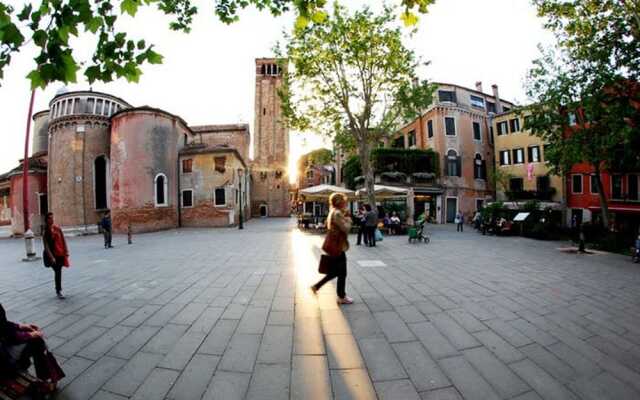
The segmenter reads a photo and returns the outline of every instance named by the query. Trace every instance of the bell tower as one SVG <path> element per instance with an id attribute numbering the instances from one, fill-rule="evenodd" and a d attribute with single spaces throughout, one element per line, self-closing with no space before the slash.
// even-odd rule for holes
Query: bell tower
<path id="1" fill-rule="evenodd" d="M 277 92 L 283 86 L 283 67 L 278 64 L 278 60 L 273 58 L 260 58 L 255 61 L 256 73 L 255 96 L 255 113 L 253 147 L 254 151 L 252 166 L 252 186 L 251 193 L 252 215 L 258 217 L 288 217 L 290 213 L 288 166 L 289 144 L 289 131 L 282 122 L 281 101 Z"/>

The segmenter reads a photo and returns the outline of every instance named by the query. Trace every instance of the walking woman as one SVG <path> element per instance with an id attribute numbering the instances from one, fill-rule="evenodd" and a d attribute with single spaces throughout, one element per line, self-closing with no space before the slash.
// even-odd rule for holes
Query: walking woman
<path id="1" fill-rule="evenodd" d="M 49 212 L 46 217 L 46 224 L 43 236 L 43 240 L 45 252 L 44 256 L 48 258 L 48 263 L 54 271 L 55 279 L 55 287 L 57 296 L 60 300 L 65 298 L 62 292 L 62 267 L 69 267 L 69 254 L 67 244 L 60 226 L 54 224 L 54 220 L 53 213 Z"/>
<path id="2" fill-rule="evenodd" d="M 27 370 L 33 359 L 36 374 L 42 385 L 41 389 L 45 394 L 55 391 L 57 382 L 65 376 L 54 357 L 48 350 L 43 338 L 43 332 L 35 325 L 19 324 L 7 320 L 4 308 L 0 305 L 0 377 L 11 377 L 21 371 Z"/>
<path id="3" fill-rule="evenodd" d="M 345 252 L 349 249 L 348 237 L 352 224 L 351 220 L 346 214 L 347 199 L 343 194 L 337 193 L 333 193 L 329 199 L 331 209 L 327 221 L 327 235 L 323 249 L 330 256 L 331 264 L 328 272 L 325 277 L 310 287 L 314 294 L 326 283 L 337 277 L 337 302 L 340 304 L 353 304 L 353 299 L 347 296 L 345 290 L 347 269 Z"/>

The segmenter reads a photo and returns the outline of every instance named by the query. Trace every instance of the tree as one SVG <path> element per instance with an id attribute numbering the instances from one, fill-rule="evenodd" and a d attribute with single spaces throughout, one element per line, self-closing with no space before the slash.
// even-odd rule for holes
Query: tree
<path id="1" fill-rule="evenodd" d="M 284 89 L 280 92 L 283 105 L 283 116 L 291 128 L 303 131 L 313 130 L 337 139 L 341 144 L 352 140 L 357 149 L 368 195 L 368 202 L 375 205 L 374 179 L 370 156 L 372 148 L 385 136 L 396 131 L 399 122 L 414 119 L 431 101 L 433 88 L 425 81 L 418 84 L 415 71 L 419 63 L 413 51 L 406 48 L 402 42 L 403 33 L 394 24 L 393 9 L 385 6 L 382 12 L 376 16 L 368 7 L 350 14 L 344 7 L 336 3 L 332 14 L 324 24 L 313 24 L 301 29 L 295 29 L 292 35 L 286 35 L 285 56 L 279 47 L 276 51 L 285 63 L 293 67 L 285 76 Z M 346 136 L 346 140 L 340 140 L 340 136 Z"/>
<path id="2" fill-rule="evenodd" d="M 502 169 L 498 168 L 494 168 L 489 171 L 489 179 L 492 184 L 492 186 L 496 188 L 496 190 L 503 192 L 509 201 L 514 201 L 516 208 L 520 208 L 516 198 L 512 192 L 510 187 L 511 179 L 515 178 L 514 175 Z"/>
<path id="3" fill-rule="evenodd" d="M 640 1 L 599 0 L 534 0 L 539 16 L 546 18 L 545 27 L 554 33 L 558 40 L 556 49 L 542 50 L 542 55 L 534 64 L 528 75 L 527 92 L 534 103 L 528 108 L 532 115 L 526 119 L 525 126 L 549 144 L 545 157 L 554 168 L 556 173 L 566 173 L 577 163 L 586 162 L 593 167 L 601 204 L 602 222 L 606 228 L 609 224 L 607 200 L 600 176 L 601 171 L 626 168 L 633 164 L 640 164 L 637 151 L 640 145 L 640 122 L 638 105 L 640 100 L 638 80 L 640 72 L 640 47 L 638 41 L 640 37 Z"/>
<path id="4" fill-rule="evenodd" d="M 324 148 L 320 148 L 322 149 L 317 149 L 310 152 L 301 156 L 298 160 L 297 165 L 298 172 L 298 176 L 301 176 L 309 166 L 318 166 L 331 164 L 333 160 L 333 154 L 331 150 Z"/>
<path id="5" fill-rule="evenodd" d="M 82 72 L 90 83 L 97 81 L 107 82 L 123 77 L 136 83 L 142 73 L 141 67 L 144 63 L 157 64 L 162 62 L 162 56 L 153 50 L 153 45 L 141 40 L 129 39 L 126 32 L 119 31 L 117 21 L 123 15 L 135 16 L 140 8 L 153 6 L 173 19 L 168 26 L 173 30 L 189 32 L 192 21 L 198 10 L 191 0 L 43 0 L 39 2 L 31 0 L 18 10 L 7 2 L 0 1 L 0 82 L 2 81 L 4 68 L 9 65 L 13 54 L 22 50 L 27 43 L 33 42 L 39 54 L 35 58 L 35 68 L 27 74 L 33 88 L 43 87 L 52 82 L 76 82 L 78 70 Z M 325 10 L 326 0 L 216 0 L 215 5 L 216 16 L 225 23 L 238 21 L 238 11 L 252 5 L 273 15 L 279 15 L 291 9 L 296 10 L 298 17 L 296 24 L 300 28 L 312 23 L 322 23 L 327 17 Z M 77 60 L 74 56 L 70 39 L 84 34 L 97 36 L 96 47 L 90 60 Z M 413 10 L 423 14 L 434 0 L 400 0 L 405 9 L 401 16 L 407 25 L 415 24 L 417 20 Z"/>

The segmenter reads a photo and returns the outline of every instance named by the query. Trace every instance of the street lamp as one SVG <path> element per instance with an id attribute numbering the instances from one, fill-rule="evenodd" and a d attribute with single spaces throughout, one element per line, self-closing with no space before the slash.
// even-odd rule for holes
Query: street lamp
<path id="1" fill-rule="evenodd" d="M 243 199 L 242 184 L 242 180 L 244 176 L 243 171 L 243 170 L 239 168 L 238 170 L 239 182 L 239 222 L 238 229 L 242 230 L 243 229 Z"/>
<path id="2" fill-rule="evenodd" d="M 23 165 L 23 177 L 22 181 L 23 197 L 23 219 L 24 233 L 26 252 L 26 258 L 23 258 L 23 261 L 35 261 L 39 259 L 36 255 L 34 248 L 34 235 L 30 227 L 29 212 L 29 186 L 28 177 L 29 165 L 29 156 L 28 152 L 29 148 L 29 138 L 32 115 L 35 93 L 35 89 L 32 89 L 28 113 L 26 128 L 25 143 Z"/>

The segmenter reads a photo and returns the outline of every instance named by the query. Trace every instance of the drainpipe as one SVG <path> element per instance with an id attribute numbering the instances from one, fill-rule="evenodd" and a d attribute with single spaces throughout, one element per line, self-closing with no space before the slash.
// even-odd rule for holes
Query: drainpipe
<path id="1" fill-rule="evenodd" d="M 178 155 L 177 166 L 177 170 L 176 168 L 177 174 L 177 203 L 178 223 L 178 227 L 182 227 L 181 214 L 181 206 L 182 208 L 181 199 L 182 201 L 181 194 L 181 188 L 180 175 L 181 177 L 180 168 L 180 158 Z M 192 202 L 193 200 L 193 195 L 192 197 Z"/>

